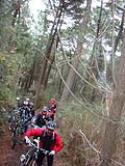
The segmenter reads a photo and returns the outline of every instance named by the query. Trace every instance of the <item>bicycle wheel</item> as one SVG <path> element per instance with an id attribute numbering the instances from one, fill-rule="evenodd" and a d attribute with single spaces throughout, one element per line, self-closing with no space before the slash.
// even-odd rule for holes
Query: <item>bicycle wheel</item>
<path id="1" fill-rule="evenodd" d="M 23 154 L 22 154 L 20 158 L 21 162 L 20 166 L 32 166 L 32 164 L 31 164 L 33 159 L 32 158 L 30 155 L 27 155 L 27 156 Z"/>
<path id="2" fill-rule="evenodd" d="M 37 166 L 37 165 L 36 161 L 35 156 L 32 156 L 31 160 L 29 160 L 28 164 L 25 166 Z M 47 166 L 47 159 L 46 161 L 44 157 L 42 166 Z"/>

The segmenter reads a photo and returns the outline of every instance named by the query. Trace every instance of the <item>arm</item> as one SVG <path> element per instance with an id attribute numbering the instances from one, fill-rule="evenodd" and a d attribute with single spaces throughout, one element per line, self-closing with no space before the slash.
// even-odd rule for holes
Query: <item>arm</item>
<path id="1" fill-rule="evenodd" d="M 41 136 L 43 132 L 43 130 L 39 128 L 35 129 L 31 129 L 27 131 L 27 132 L 23 135 L 28 137 L 35 136 Z"/>
<path id="2" fill-rule="evenodd" d="M 56 135 L 55 145 L 54 146 L 52 150 L 56 151 L 54 152 L 59 152 L 63 147 L 63 145 L 62 138 L 58 135 Z"/>

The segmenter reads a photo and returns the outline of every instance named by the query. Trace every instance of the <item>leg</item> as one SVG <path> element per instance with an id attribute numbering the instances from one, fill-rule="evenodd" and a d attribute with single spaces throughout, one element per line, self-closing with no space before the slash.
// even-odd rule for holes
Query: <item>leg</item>
<path id="1" fill-rule="evenodd" d="M 52 166 L 53 164 L 53 162 L 54 156 L 52 155 L 48 156 L 47 157 L 48 166 Z"/>
<path id="2" fill-rule="evenodd" d="M 37 166 L 42 166 L 43 160 L 45 156 L 41 151 L 38 152 L 37 161 L 36 159 Z"/>

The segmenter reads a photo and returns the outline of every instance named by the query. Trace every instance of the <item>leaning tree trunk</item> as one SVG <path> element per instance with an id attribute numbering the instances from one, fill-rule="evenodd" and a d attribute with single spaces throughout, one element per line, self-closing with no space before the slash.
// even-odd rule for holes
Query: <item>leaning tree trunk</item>
<path id="1" fill-rule="evenodd" d="M 123 40 L 123 46 L 122 55 L 120 58 L 119 71 L 117 74 L 116 80 L 116 84 L 113 90 L 109 108 L 109 119 L 112 119 L 107 121 L 105 129 L 103 145 L 102 146 L 102 162 L 100 166 L 109 166 L 113 155 L 115 153 L 117 144 L 116 143 L 117 137 L 117 133 L 121 116 L 122 111 L 124 106 L 125 98 L 125 31 L 124 29 Z"/>
<path id="2" fill-rule="evenodd" d="M 55 39 L 52 50 L 49 61 L 48 68 L 44 77 L 45 77 L 43 83 L 43 85 L 44 91 L 47 87 L 47 85 L 50 73 L 52 66 L 55 60 L 55 52 L 58 46 L 59 40 L 58 34 L 55 38 Z"/>
<path id="3" fill-rule="evenodd" d="M 48 41 L 45 54 L 45 58 L 43 59 L 43 63 L 41 65 L 41 69 L 39 78 L 38 83 L 36 90 L 36 94 L 35 105 L 37 105 L 38 97 L 39 99 L 40 89 L 42 92 L 45 87 L 46 87 L 48 79 L 50 72 L 49 70 L 51 70 L 51 66 L 49 66 L 49 64 L 50 60 L 53 64 L 53 61 L 51 61 L 51 56 L 52 50 L 54 46 L 56 37 L 57 37 L 57 32 L 59 27 L 62 22 L 61 21 L 63 10 L 63 6 L 61 4 L 61 0 L 57 11 L 56 14 L 51 30 Z"/>
<path id="4" fill-rule="evenodd" d="M 66 85 L 63 90 L 61 98 L 60 102 L 61 100 L 61 104 L 62 103 L 68 99 L 71 89 L 72 91 L 72 86 L 73 86 L 76 75 L 74 71 L 74 69 L 77 69 L 79 64 L 79 58 L 82 52 L 83 47 L 82 49 L 82 44 L 79 40 L 78 44 L 78 48 L 79 47 L 77 51 L 78 55 L 77 54 L 75 58 L 74 58 L 72 66 L 70 70 L 69 71 L 68 76 L 66 81 Z"/>
<path id="5" fill-rule="evenodd" d="M 80 62 L 79 59 L 81 56 L 83 52 L 83 49 L 84 37 L 81 32 L 80 34 L 79 32 L 78 38 L 76 51 L 76 55 L 73 61 L 72 66 L 69 71 L 69 73 L 66 81 L 66 85 L 63 90 L 61 98 L 60 102 L 61 100 L 61 104 L 62 103 L 67 100 L 71 91 L 76 77 L 76 73 L 75 73 L 74 69 L 76 70 L 78 67 Z M 83 31 L 84 31 L 84 28 L 85 30 L 88 23 L 90 16 L 91 4 L 92 0 L 88 0 L 87 2 L 86 11 L 84 17 L 83 17 L 81 22 L 79 26 L 80 30 Z"/>
<path id="6" fill-rule="evenodd" d="M 14 5 L 14 12 L 13 17 L 12 24 L 13 28 L 15 25 L 16 19 L 19 14 L 20 16 L 20 9 L 21 5 L 19 1 L 17 2 L 16 2 L 12 5 Z"/>

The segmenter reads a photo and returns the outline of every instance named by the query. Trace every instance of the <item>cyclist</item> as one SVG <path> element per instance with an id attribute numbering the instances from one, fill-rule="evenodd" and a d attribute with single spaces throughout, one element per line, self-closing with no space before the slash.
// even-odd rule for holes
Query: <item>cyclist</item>
<path id="1" fill-rule="evenodd" d="M 48 114 L 48 109 L 49 111 L 48 107 L 44 106 L 43 105 L 42 111 L 36 115 L 32 118 L 31 126 L 35 127 L 33 128 L 39 127 L 37 128 L 41 127 L 40 128 L 44 126 L 46 126 L 47 121 L 49 121 Z"/>
<path id="2" fill-rule="evenodd" d="M 53 161 L 55 153 L 59 152 L 63 147 L 62 139 L 60 135 L 55 131 L 55 123 L 52 121 L 47 124 L 47 128 L 45 129 L 40 129 L 40 128 L 28 130 L 25 134 L 25 139 L 26 143 L 29 143 L 29 139 L 27 138 L 34 136 L 39 136 L 40 138 L 40 147 L 44 149 L 49 151 L 49 154 L 47 156 L 47 160 L 48 166 L 52 166 L 53 165 Z M 39 149 L 38 156 L 37 161 L 36 159 L 37 166 L 42 166 L 43 160 L 45 156 L 45 154 L 41 151 Z"/>
<path id="3" fill-rule="evenodd" d="M 21 124 L 25 132 L 26 132 L 26 131 L 28 128 L 30 124 L 31 120 L 33 116 L 32 114 L 31 107 L 30 109 L 28 104 L 30 103 L 26 100 L 25 99 L 22 105 L 19 109 L 20 113 L 20 116 Z"/>
<path id="4" fill-rule="evenodd" d="M 57 102 L 55 98 L 51 98 L 49 101 L 49 112 L 50 116 L 52 119 L 53 120 L 54 120 L 56 112 L 56 110 Z"/>

